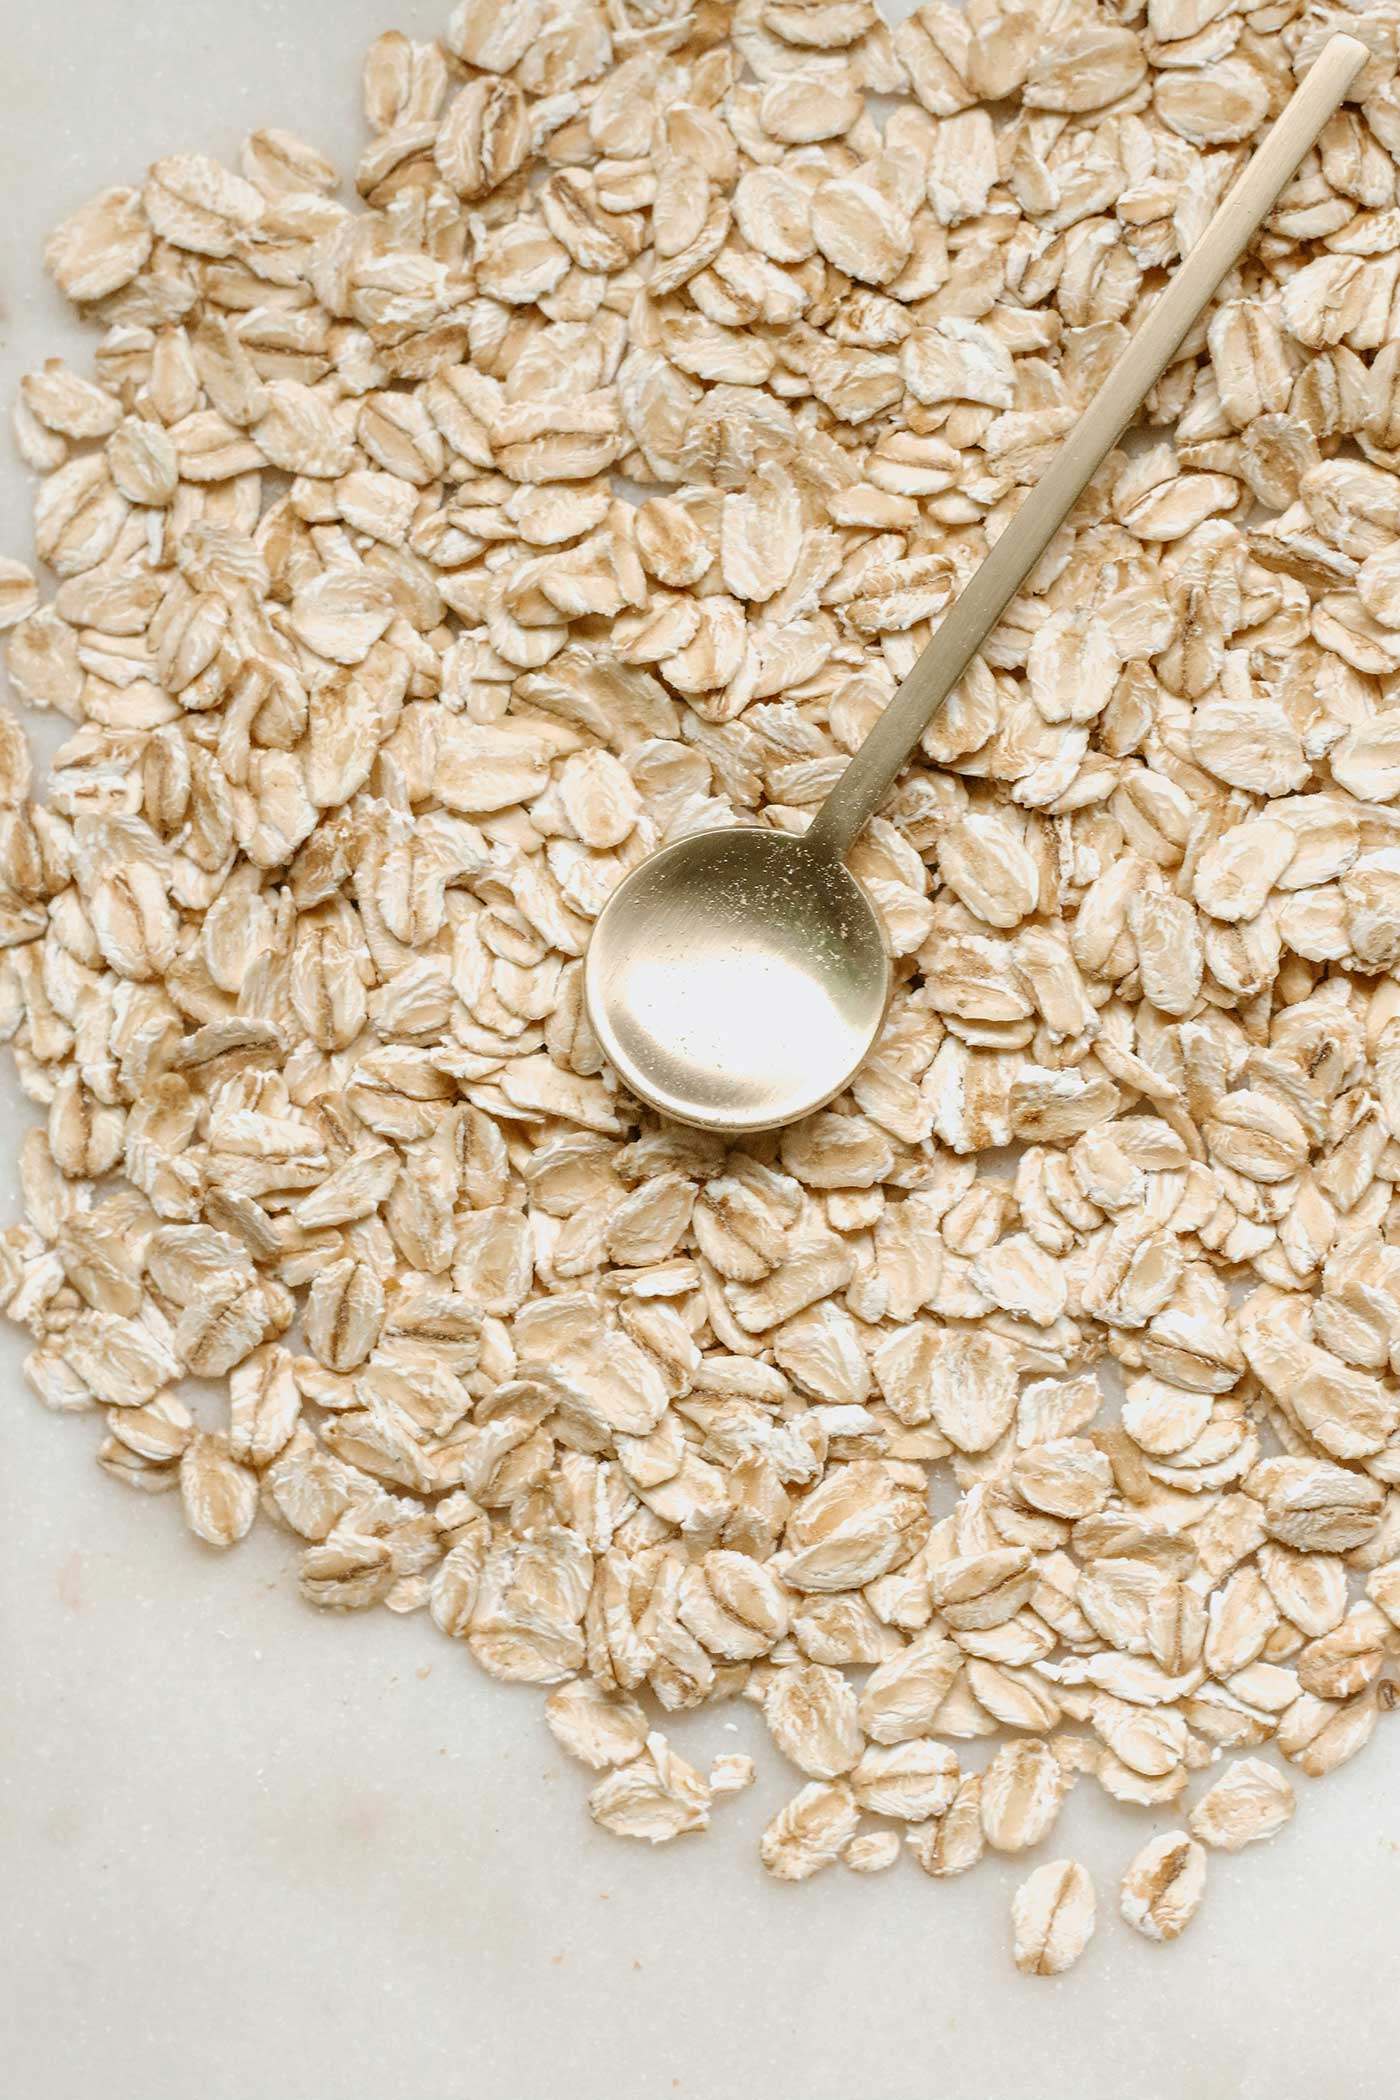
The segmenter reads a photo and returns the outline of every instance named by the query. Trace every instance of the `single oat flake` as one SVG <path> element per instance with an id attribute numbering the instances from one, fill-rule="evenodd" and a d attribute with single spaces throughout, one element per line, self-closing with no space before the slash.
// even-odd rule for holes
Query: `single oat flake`
<path id="1" fill-rule="evenodd" d="M 1016 1891 L 1012 1907 L 1014 1961 L 1021 1973 L 1032 1976 L 1057 1975 L 1072 1966 L 1084 1951 L 1095 1929 L 1096 1901 L 1092 1883 L 1084 1868 L 1076 1861 L 1064 1860 L 1040 1865 Z"/>
<path id="2" fill-rule="evenodd" d="M 1119 1909 L 1128 1925 L 1148 1939 L 1162 1943 L 1179 1937 L 1196 1913 L 1204 1890 L 1206 1875 L 1206 1853 L 1184 1831 L 1173 1831 L 1151 1840 L 1133 1860 L 1123 1878 Z"/>
<path id="3" fill-rule="evenodd" d="M 35 1118 L 18 1149 L 23 1219 L 0 1234 L 0 1305 L 28 1335 L 27 1380 L 53 1413 L 94 1415 L 103 1470 L 180 1512 L 202 1551 L 234 1548 L 261 1516 L 289 1534 L 302 1595 L 320 1610 L 420 1612 L 496 1680 L 531 1685 L 602 1829 L 659 1847 L 746 1814 L 771 1878 L 883 1874 L 906 1849 L 934 1881 L 1043 1843 L 1086 1784 L 1173 1827 L 1141 1844 L 1121 1880 L 1121 1916 L 1148 1940 L 1177 1938 L 1200 1906 L 1207 1856 L 1276 1834 L 1295 1810 L 1286 1766 L 1320 1778 L 1362 1750 L 1395 1706 L 1400 1619 L 1400 363 L 1395 337 L 1400 90 L 1389 18 L 1372 9 L 1359 85 L 945 706 L 850 858 L 882 917 L 895 972 L 885 1033 L 847 1092 L 801 1125 L 739 1143 L 669 1125 L 623 1092 L 587 1022 L 581 963 L 607 897 L 655 848 L 724 824 L 801 831 L 1334 24 L 1295 0 L 1239 20 L 1206 7 L 924 7 L 891 29 L 867 0 L 573 0 L 462 0 L 432 42 L 386 32 L 364 62 L 365 144 L 347 178 L 290 132 L 255 130 L 230 166 L 188 149 L 136 166 L 52 233 L 43 262 L 95 332 L 86 366 L 50 358 L 20 380 L 12 428 L 35 487 L 33 542 L 0 558 L 0 631 L 10 699 L 54 716 L 59 745 L 39 785 L 18 712 L 0 711 L 0 1026 Z M 1015 1961 L 1038 1976 L 1069 1967 L 1095 1925 L 1089 1877 L 1069 1859 L 1035 1867 L 1013 1902 Z M 740 1697 L 790 1795 L 744 1806 L 756 1761 L 714 1735 L 714 1706 Z"/>

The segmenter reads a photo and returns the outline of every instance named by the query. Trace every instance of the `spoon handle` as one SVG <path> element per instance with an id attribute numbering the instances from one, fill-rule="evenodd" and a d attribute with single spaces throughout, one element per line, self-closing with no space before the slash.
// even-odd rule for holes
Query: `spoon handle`
<path id="1" fill-rule="evenodd" d="M 912 753 L 931 718 L 953 688 L 1227 273 L 1241 255 L 1370 55 L 1365 45 L 1348 35 L 1333 35 L 1162 294 L 1157 298 L 1057 455 L 958 596 L 821 807 L 805 837 L 815 852 L 842 860 Z"/>

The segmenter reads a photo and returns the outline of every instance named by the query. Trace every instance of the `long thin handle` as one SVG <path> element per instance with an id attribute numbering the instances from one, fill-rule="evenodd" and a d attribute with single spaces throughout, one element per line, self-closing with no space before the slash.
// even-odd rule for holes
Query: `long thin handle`
<path id="1" fill-rule="evenodd" d="M 942 704 L 1227 273 L 1240 256 L 1370 55 L 1358 39 L 1334 34 L 1168 285 L 1147 314 L 1056 457 L 973 575 L 828 796 L 805 836 L 814 851 L 842 859 L 883 798 L 938 707 Z"/>

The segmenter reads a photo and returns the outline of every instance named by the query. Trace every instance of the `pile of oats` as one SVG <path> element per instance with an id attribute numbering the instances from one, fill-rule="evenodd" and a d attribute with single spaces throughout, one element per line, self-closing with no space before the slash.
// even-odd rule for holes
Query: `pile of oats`
<path id="1" fill-rule="evenodd" d="M 698 1829 L 754 1772 L 742 1756 L 697 1771 L 665 1739 L 664 1715 L 743 1695 L 806 1782 L 761 1836 L 772 1875 L 888 1868 L 904 1847 L 935 1877 L 1045 1840 L 1078 1779 L 1185 1820 L 1132 1861 L 1121 1909 L 1147 1938 L 1175 1938 L 1200 1904 L 1206 1856 L 1276 1832 L 1295 1804 L 1280 1766 L 1246 1754 L 1187 1808 L 1194 1775 L 1270 1743 L 1306 1775 L 1330 1773 L 1372 1736 L 1400 1657 L 1400 4 L 1353 15 L 1303 0 L 929 4 L 893 30 L 862 0 L 465 0 L 437 45 L 385 34 L 369 51 L 355 204 L 317 151 L 283 132 L 254 133 L 235 172 L 188 152 L 93 200 L 52 235 L 48 270 L 101 332 L 92 379 L 53 361 L 24 379 L 16 422 L 52 597 L 16 562 L 0 564 L 13 692 L 74 724 L 37 801 L 19 722 L 3 717 L 0 1023 L 43 1124 L 23 1144 L 24 1223 L 3 1234 L 3 1306 L 34 1337 L 28 1377 L 53 1410 L 101 1412 L 103 1467 L 142 1491 L 177 1490 L 196 1536 L 228 1547 L 263 1514 L 300 1540 L 302 1591 L 323 1609 L 424 1609 L 493 1676 L 542 1686 L 556 1738 L 594 1771 L 597 1821 L 653 1843 Z M 618 1091 L 581 1010 L 581 957 L 603 900 L 647 852 L 695 828 L 751 821 L 799 831 L 1325 37 L 1345 25 L 1374 58 L 1236 274 L 950 701 L 852 860 L 885 915 L 899 983 L 878 1053 L 831 1110 L 738 1147 L 665 1124 Z M 1039 1866 L 1015 1898 L 1015 1959 L 1034 1974 L 1067 1967 L 1093 1932 L 1094 1892 L 1080 1865 Z"/>

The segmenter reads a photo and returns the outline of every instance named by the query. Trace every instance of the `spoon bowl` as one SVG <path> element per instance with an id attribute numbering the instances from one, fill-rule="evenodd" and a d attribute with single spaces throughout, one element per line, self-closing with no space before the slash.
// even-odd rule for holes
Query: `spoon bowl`
<path id="1" fill-rule="evenodd" d="M 630 1090 L 673 1118 L 694 1126 L 736 1133 L 776 1127 L 811 1113 L 843 1089 L 868 1054 L 883 1022 L 890 991 L 890 962 L 879 921 L 866 892 L 841 861 L 812 851 L 801 838 L 756 828 L 727 828 L 694 833 L 646 860 L 616 889 L 595 925 L 585 960 L 585 988 L 590 1021 L 608 1058 Z"/>

